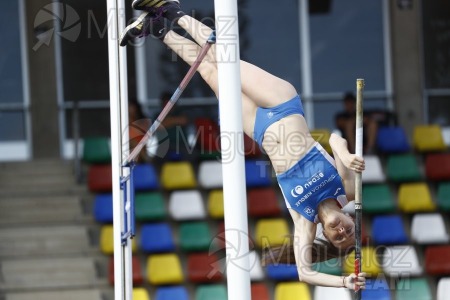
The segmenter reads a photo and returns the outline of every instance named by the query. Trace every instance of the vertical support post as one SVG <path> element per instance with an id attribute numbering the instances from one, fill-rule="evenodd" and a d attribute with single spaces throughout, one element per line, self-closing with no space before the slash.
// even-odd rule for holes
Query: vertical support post
<path id="1" fill-rule="evenodd" d="M 309 128 L 314 128 L 315 121 L 314 120 L 314 113 L 312 100 L 313 90 L 311 58 L 311 45 L 309 30 L 309 5 L 308 0 L 299 0 L 299 10 L 300 32 L 300 39 L 301 65 L 301 70 L 302 90 L 301 94 L 304 105 L 305 112 L 307 123 Z"/>
<path id="2" fill-rule="evenodd" d="M 110 98 L 111 140 L 112 166 L 113 198 L 114 252 L 114 260 L 115 270 L 114 274 L 115 282 L 115 300 L 128 300 L 132 299 L 131 241 L 129 238 L 122 246 L 122 234 L 124 230 L 126 220 L 124 218 L 124 195 L 121 189 L 121 179 L 129 175 L 129 171 L 122 167 L 122 159 L 128 156 L 128 113 L 126 52 L 126 48 L 119 49 L 118 40 L 119 30 L 125 28 L 125 15 L 124 0 L 107 0 L 108 30 L 109 79 L 110 81 Z M 129 192 L 131 188 L 128 186 L 125 190 Z M 128 180 L 125 184 L 129 184 Z"/>
<path id="3" fill-rule="evenodd" d="M 217 35 L 216 52 L 220 100 L 221 141 L 224 200 L 225 237 L 228 244 L 234 246 L 226 248 L 227 262 L 227 283 L 228 299 L 235 299 L 250 300 L 250 278 L 247 211 L 245 169 L 243 150 L 243 134 L 241 88 L 239 40 L 237 5 L 237 0 L 215 0 L 216 31 Z"/>
<path id="4" fill-rule="evenodd" d="M 361 238 L 362 216 L 362 173 L 356 173 L 355 176 L 355 239 L 356 243 L 355 248 L 355 272 L 357 276 L 361 271 L 361 245 L 362 243 Z M 355 149 L 355 155 L 362 157 L 363 155 L 363 101 L 364 79 L 357 79 L 356 84 L 357 93 L 356 114 L 356 126 Z M 357 286 L 355 289 L 355 297 L 357 300 L 361 299 L 361 291 Z"/>

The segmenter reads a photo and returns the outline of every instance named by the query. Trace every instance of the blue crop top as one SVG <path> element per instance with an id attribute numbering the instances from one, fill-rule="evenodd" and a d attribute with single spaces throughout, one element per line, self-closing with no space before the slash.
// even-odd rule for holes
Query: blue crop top
<path id="1" fill-rule="evenodd" d="M 267 108 L 258 107 L 256 113 L 255 123 L 254 128 L 254 134 L 253 132 L 254 139 L 259 145 L 262 149 L 262 144 L 264 137 L 265 132 L 269 126 L 285 117 L 295 114 L 299 114 L 304 116 L 304 112 L 300 97 L 297 95 L 292 99 L 288 101 L 273 107 Z"/>

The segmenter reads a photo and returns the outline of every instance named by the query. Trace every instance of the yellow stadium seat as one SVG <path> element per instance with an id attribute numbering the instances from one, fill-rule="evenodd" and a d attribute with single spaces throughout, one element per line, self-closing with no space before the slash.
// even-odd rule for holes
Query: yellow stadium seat
<path id="1" fill-rule="evenodd" d="M 313 138 L 322 145 L 323 148 L 330 154 L 332 154 L 332 149 L 329 143 L 330 135 L 331 137 L 331 132 L 327 129 L 315 129 L 310 131 Z"/>
<path id="2" fill-rule="evenodd" d="M 398 205 L 400 209 L 404 212 L 409 213 L 429 211 L 435 211 L 436 206 L 432 199 L 428 185 L 425 183 L 406 183 L 399 186 L 399 201 Z"/>
<path id="3" fill-rule="evenodd" d="M 438 151 L 442 151 L 446 150 L 446 146 L 443 137 L 441 127 L 438 125 L 420 125 L 414 127 L 413 138 L 413 142 L 416 149 L 420 152 Z"/>
<path id="4" fill-rule="evenodd" d="M 189 189 L 197 187 L 197 183 L 192 165 L 188 162 L 167 162 L 162 166 L 161 177 L 161 181 L 163 188 L 170 190 L 179 189 Z"/>
<path id="5" fill-rule="evenodd" d="M 281 245 L 289 242 L 290 238 L 289 234 L 290 234 L 286 220 L 281 218 L 275 218 L 273 219 L 261 219 L 257 221 L 255 232 L 256 244 L 260 247 L 264 247 L 277 245 Z"/>
<path id="6" fill-rule="evenodd" d="M 361 271 L 367 273 L 369 277 L 373 277 L 381 273 L 381 269 L 380 264 L 377 258 L 377 254 L 374 247 L 363 247 L 361 250 L 362 259 L 361 266 Z M 355 252 L 354 251 L 348 255 L 345 260 L 343 267 L 343 272 L 347 274 L 354 273 Z"/>
<path id="7" fill-rule="evenodd" d="M 133 300 L 150 300 L 150 297 L 146 289 L 144 288 L 133 288 L 132 295 Z"/>
<path id="8" fill-rule="evenodd" d="M 149 256 L 147 262 L 147 270 L 148 280 L 151 284 L 158 285 L 173 284 L 177 284 L 182 283 L 184 279 L 183 275 L 180 261 L 177 255 L 172 253 L 167 254 L 158 254 Z"/>
<path id="9" fill-rule="evenodd" d="M 209 214 L 212 218 L 219 219 L 224 217 L 224 208 L 223 191 L 221 190 L 213 190 L 209 193 L 208 202 L 208 210 Z"/>
<path id="10" fill-rule="evenodd" d="M 283 282 L 277 284 L 275 288 L 275 295 L 274 300 L 296 300 L 300 299 L 305 300 L 311 300 L 311 294 L 308 285 L 302 282 Z"/>
<path id="11" fill-rule="evenodd" d="M 114 238 L 113 229 L 113 225 L 105 225 L 101 227 L 100 238 L 100 248 L 103 254 L 110 255 L 114 253 L 114 241 L 113 236 Z M 132 252 L 134 253 L 136 250 L 136 243 L 134 239 L 132 239 Z"/>

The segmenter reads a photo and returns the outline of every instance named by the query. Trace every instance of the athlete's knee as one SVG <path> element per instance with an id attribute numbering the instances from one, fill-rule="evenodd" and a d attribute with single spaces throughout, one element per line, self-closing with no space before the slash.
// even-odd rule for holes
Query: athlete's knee
<path id="1" fill-rule="evenodd" d="M 282 82 L 283 82 L 281 86 L 284 92 L 292 97 L 296 96 L 299 93 L 295 90 L 297 89 L 289 82 L 285 80 L 282 80 Z"/>

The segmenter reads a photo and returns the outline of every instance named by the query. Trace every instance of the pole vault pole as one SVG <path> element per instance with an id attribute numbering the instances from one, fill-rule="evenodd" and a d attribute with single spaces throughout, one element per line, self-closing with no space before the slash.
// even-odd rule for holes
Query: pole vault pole
<path id="1" fill-rule="evenodd" d="M 219 95 L 222 165 L 223 179 L 225 231 L 226 243 L 231 246 L 226 248 L 227 264 L 227 284 L 228 300 L 250 300 L 250 290 L 248 228 L 244 157 L 241 89 L 239 40 L 237 6 L 237 0 L 215 0 L 215 19 L 217 39 L 216 46 L 216 57 L 218 69 Z"/>
<path id="2" fill-rule="evenodd" d="M 361 249 L 362 243 L 361 239 L 362 215 L 362 173 L 356 171 L 355 178 L 355 239 L 356 243 L 355 248 L 355 274 L 358 275 L 361 271 Z M 356 106 L 356 126 L 355 149 L 355 154 L 360 157 L 364 156 L 363 155 L 363 101 L 364 79 L 357 79 L 356 84 L 357 93 Z M 355 285 L 355 299 L 360 300 L 361 298 L 361 291 L 359 287 Z"/>
<path id="3" fill-rule="evenodd" d="M 124 199 L 126 195 L 122 192 L 122 184 L 129 185 L 129 181 L 122 183 L 120 179 L 129 175 L 129 169 L 122 168 L 121 164 L 122 158 L 127 156 L 129 151 L 128 142 L 129 140 L 127 127 L 128 125 L 128 101 L 126 53 L 126 48 L 120 48 L 118 42 L 119 30 L 125 28 L 125 13 L 124 0 L 107 0 L 108 32 L 108 50 L 109 64 L 110 98 L 111 140 L 113 194 L 114 258 L 115 300 L 132 300 L 131 254 L 132 244 L 131 238 L 122 239 L 122 235 L 125 228 L 129 226 L 125 217 L 125 208 Z M 129 186 L 125 190 L 129 192 L 130 190 Z"/>

